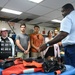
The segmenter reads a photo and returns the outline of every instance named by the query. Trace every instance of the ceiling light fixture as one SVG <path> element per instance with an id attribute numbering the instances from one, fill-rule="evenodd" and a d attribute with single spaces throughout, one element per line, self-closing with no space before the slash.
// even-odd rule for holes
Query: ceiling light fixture
<path id="1" fill-rule="evenodd" d="M 55 19 L 50 21 L 60 23 L 62 22 L 60 20 Z"/>
<path id="2" fill-rule="evenodd" d="M 31 1 L 35 3 L 39 3 L 43 1 L 44 0 L 28 0 Z"/>
<path id="3" fill-rule="evenodd" d="M 0 11 L 10 13 L 18 15 L 22 14 L 22 12 L 9 9 L 4 8 Z"/>

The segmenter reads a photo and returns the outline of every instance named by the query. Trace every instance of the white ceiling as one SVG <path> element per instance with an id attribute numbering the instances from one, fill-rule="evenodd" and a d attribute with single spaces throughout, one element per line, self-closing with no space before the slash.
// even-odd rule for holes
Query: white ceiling
<path id="1" fill-rule="evenodd" d="M 18 23 L 19 22 L 22 22 L 20 23 L 25 22 L 28 24 L 32 24 L 32 25 L 36 24 L 44 26 L 45 25 L 46 26 L 55 27 L 59 26 L 56 24 L 51 22 L 52 19 L 57 19 L 62 20 L 61 9 L 62 6 L 67 3 L 72 3 L 74 6 L 75 8 L 75 0 L 45 0 L 38 4 L 36 3 L 31 2 L 28 0 L 0 0 L 0 9 L 4 8 L 2 7 L 15 10 L 24 12 L 20 15 L 21 16 L 6 13 L 4 13 L 0 11 L 0 17 L 2 18 L 6 18 L 5 21 L 7 18 L 11 18 L 7 20 L 10 21 L 15 19 L 19 19 Z M 53 26 L 54 25 L 56 26 Z"/>

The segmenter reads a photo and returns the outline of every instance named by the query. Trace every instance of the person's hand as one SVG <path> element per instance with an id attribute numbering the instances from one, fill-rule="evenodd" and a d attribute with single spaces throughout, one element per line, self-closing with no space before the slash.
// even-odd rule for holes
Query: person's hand
<path id="1" fill-rule="evenodd" d="M 40 52 L 39 49 L 39 47 L 38 47 L 35 49 L 39 52 Z"/>
<path id="2" fill-rule="evenodd" d="M 27 54 L 30 52 L 27 50 L 25 50 L 24 53 Z"/>
<path id="3" fill-rule="evenodd" d="M 40 52 L 45 50 L 47 47 L 47 45 L 45 44 L 41 45 L 39 48 Z"/>

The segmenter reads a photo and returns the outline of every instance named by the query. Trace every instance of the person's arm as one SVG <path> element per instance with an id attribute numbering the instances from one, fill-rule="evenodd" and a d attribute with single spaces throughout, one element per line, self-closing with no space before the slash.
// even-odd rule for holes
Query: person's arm
<path id="1" fill-rule="evenodd" d="M 66 32 L 60 31 L 60 33 L 55 37 L 54 38 L 54 39 L 44 44 L 40 47 L 40 51 L 43 51 L 44 50 L 49 46 L 59 42 L 67 36 L 69 34 Z"/>
<path id="2" fill-rule="evenodd" d="M 59 42 L 63 39 L 69 34 L 66 32 L 61 31 L 55 38 L 54 36 L 54 39 L 48 42 L 50 45 L 54 44 Z"/>
<path id="3" fill-rule="evenodd" d="M 30 42 L 29 40 L 28 45 L 27 51 L 31 50 L 30 49 Z"/>
<path id="4" fill-rule="evenodd" d="M 12 47 L 12 55 L 14 58 L 15 54 L 15 46 L 14 41 L 10 38 L 8 36 L 9 41 L 10 40 Z"/>
<path id="5" fill-rule="evenodd" d="M 31 39 L 31 46 L 37 50 L 39 49 L 33 44 L 33 39 Z"/>
<path id="6" fill-rule="evenodd" d="M 25 50 L 21 45 L 19 39 L 16 39 L 16 44 L 19 48 L 20 50 L 25 51 Z"/>
<path id="7" fill-rule="evenodd" d="M 46 43 L 45 42 L 44 36 L 43 38 L 43 43 L 42 44 Z"/>

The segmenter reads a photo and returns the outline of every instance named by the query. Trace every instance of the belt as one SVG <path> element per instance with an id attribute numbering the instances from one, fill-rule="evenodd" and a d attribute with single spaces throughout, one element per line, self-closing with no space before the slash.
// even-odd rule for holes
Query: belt
<path id="1" fill-rule="evenodd" d="M 68 47 L 72 46 L 75 46 L 75 44 L 71 44 L 73 45 L 67 45 L 66 47 L 70 46 Z"/>

